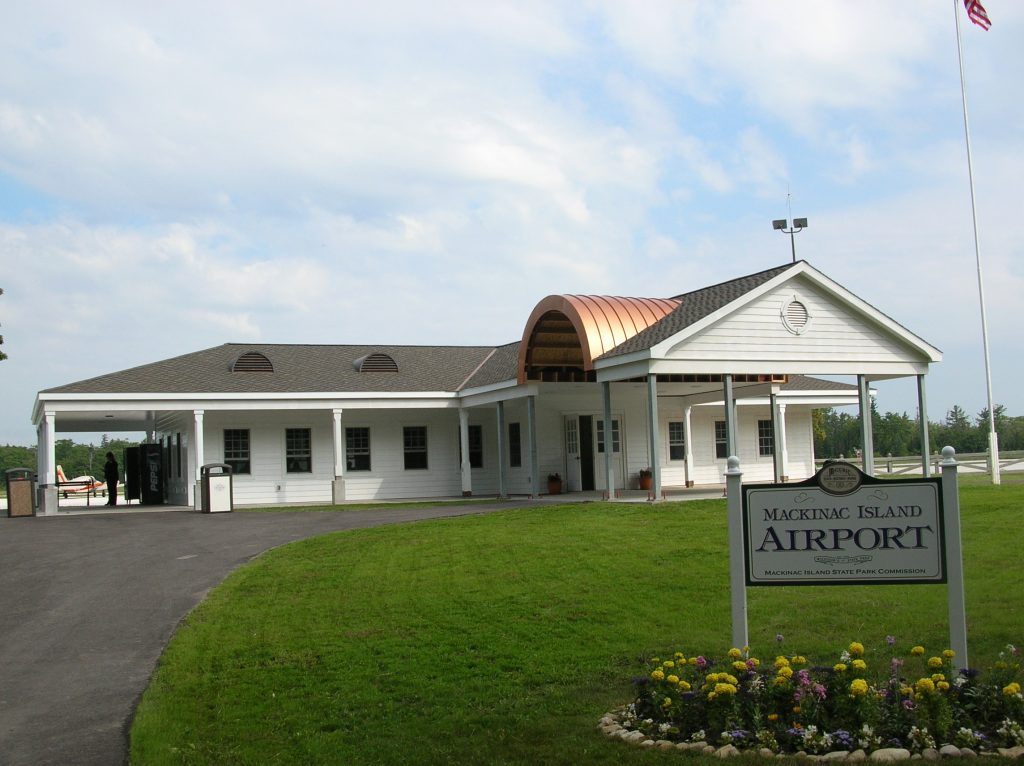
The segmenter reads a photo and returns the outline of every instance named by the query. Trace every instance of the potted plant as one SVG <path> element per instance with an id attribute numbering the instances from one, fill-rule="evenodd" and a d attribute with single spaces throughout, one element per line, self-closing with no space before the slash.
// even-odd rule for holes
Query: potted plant
<path id="1" fill-rule="evenodd" d="M 639 483 L 639 487 L 641 490 L 650 491 L 653 484 L 653 475 L 651 470 L 649 468 L 645 469 L 641 469 L 638 475 Z"/>
<path id="2" fill-rule="evenodd" d="M 548 475 L 547 480 L 547 486 L 548 494 L 561 494 L 562 490 L 562 479 L 559 473 L 553 473 Z"/>

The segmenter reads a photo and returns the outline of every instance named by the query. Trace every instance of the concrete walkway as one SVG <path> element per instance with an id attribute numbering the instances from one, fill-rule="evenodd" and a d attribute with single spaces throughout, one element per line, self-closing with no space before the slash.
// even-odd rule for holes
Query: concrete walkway
<path id="1" fill-rule="evenodd" d="M 370 511 L 293 513 L 283 512 L 204 514 L 183 511 L 159 513 L 98 512 L 52 517 L 0 518 L 0 765 L 5 766 L 110 766 L 126 763 L 129 720 L 164 648 L 182 618 L 232 570 L 273 546 L 328 532 L 542 505 L 543 501 L 515 500 L 498 503 L 468 503 L 406 509 L 382 507 Z"/>

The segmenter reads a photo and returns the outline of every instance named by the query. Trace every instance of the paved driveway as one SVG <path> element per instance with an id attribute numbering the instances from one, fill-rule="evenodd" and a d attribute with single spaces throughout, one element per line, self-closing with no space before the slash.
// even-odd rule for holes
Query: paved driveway
<path id="1" fill-rule="evenodd" d="M 233 569 L 273 546 L 327 532 L 508 509 L 527 502 L 348 512 L 198 514 L 187 512 L 102 514 L 65 517 L 0 518 L 0 766 L 78 765 L 113 766 L 126 762 L 128 721 L 163 649 L 181 619 Z"/>

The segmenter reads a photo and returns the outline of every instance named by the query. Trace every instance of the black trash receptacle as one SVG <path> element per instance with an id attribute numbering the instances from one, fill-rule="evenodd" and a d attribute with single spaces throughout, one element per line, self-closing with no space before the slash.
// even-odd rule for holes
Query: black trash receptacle
<path id="1" fill-rule="evenodd" d="M 233 510 L 233 491 L 232 468 L 229 464 L 217 463 L 201 465 L 201 511 L 205 513 L 224 512 L 229 512 Z"/>
<path id="2" fill-rule="evenodd" d="M 7 517 L 24 516 L 34 516 L 36 511 L 35 494 L 35 473 L 29 468 L 13 468 L 5 471 L 7 499 Z"/>

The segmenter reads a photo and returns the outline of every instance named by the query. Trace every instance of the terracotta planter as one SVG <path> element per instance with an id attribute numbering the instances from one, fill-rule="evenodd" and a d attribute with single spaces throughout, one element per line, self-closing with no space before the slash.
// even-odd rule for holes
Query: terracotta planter
<path id="1" fill-rule="evenodd" d="M 638 477 L 639 483 L 639 489 L 646 491 L 650 491 L 653 486 L 653 476 L 644 476 L 642 475 Z"/>
<path id="2" fill-rule="evenodd" d="M 548 494 L 554 495 L 562 493 L 562 480 L 549 480 L 547 484 L 547 488 Z"/>

